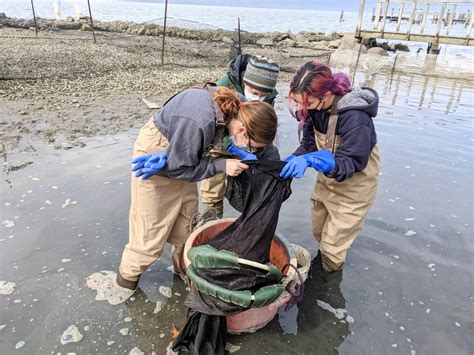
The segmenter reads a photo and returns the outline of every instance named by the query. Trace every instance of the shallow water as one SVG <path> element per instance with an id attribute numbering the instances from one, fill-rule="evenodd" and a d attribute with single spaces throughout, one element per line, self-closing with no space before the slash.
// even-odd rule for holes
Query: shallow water
<path id="1" fill-rule="evenodd" d="M 343 273 L 325 275 L 316 269 L 307 284 L 303 300 L 287 313 L 283 311 L 264 329 L 256 333 L 230 337 L 230 342 L 241 347 L 237 354 L 469 354 L 474 352 L 473 331 L 473 229 L 473 129 L 472 120 L 474 88 L 471 83 L 419 77 L 395 76 L 392 84 L 385 76 L 367 76 L 360 74 L 355 81 L 377 88 L 381 101 L 379 114 L 375 121 L 382 157 L 382 168 L 377 199 L 360 236 L 351 249 Z M 105 301 L 95 301 L 96 292 L 84 287 L 86 277 L 102 270 L 116 270 L 127 237 L 129 196 L 129 165 L 130 153 L 137 131 L 131 131 L 117 136 L 88 139 L 86 148 L 61 152 L 45 146 L 42 152 L 23 153 L 5 157 L 8 166 L 33 161 L 31 165 L 11 173 L 1 172 L 0 280 L 16 283 L 14 291 L 7 295 L 0 294 L 0 344 L 3 354 L 98 353 L 127 354 L 136 346 L 146 353 L 162 354 L 171 340 L 169 333 L 172 326 L 181 327 L 185 321 L 185 309 L 182 304 L 187 292 L 182 282 L 167 269 L 171 264 L 169 251 L 142 277 L 139 290 L 129 302 L 114 306 Z M 315 173 L 292 183 L 293 195 L 283 206 L 278 228 L 290 241 L 305 246 L 315 257 L 318 248 L 311 235 L 309 197 L 315 181 Z M 278 143 L 284 157 L 296 147 L 296 124 L 286 111 L 284 95 L 280 95 L 278 105 L 280 124 Z M 80 342 L 61 345 L 61 335 L 70 325 L 76 325 L 83 336 Z M 168 299 L 159 292 L 159 286 L 171 287 L 173 296 Z M 156 304 L 163 301 L 162 310 L 155 315 Z M 119 333 L 124 327 L 129 329 L 129 335 Z M 225 214 L 236 215 L 228 208 Z"/>

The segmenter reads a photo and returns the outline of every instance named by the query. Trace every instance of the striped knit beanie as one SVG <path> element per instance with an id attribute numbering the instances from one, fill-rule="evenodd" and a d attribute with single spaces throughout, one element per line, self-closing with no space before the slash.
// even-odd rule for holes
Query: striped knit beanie
<path id="1" fill-rule="evenodd" d="M 243 78 L 243 83 L 255 89 L 270 93 L 276 86 L 279 73 L 280 69 L 278 64 L 265 57 L 257 56 L 252 56 L 246 68 Z"/>

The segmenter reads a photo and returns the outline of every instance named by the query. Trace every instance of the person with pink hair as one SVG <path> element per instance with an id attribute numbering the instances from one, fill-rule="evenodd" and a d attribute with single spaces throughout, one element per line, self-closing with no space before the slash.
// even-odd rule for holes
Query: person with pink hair
<path id="1" fill-rule="evenodd" d="M 379 98 L 376 91 L 369 88 L 351 88 L 349 79 L 345 73 L 333 73 L 325 63 L 316 60 L 306 62 L 295 73 L 291 81 L 288 99 L 291 113 L 299 122 L 303 135 L 299 146 L 294 153 L 285 159 L 287 163 L 280 174 L 282 178 L 302 178 L 308 166 L 319 172 L 316 184 L 311 197 L 312 221 L 312 231 L 315 239 L 319 242 L 323 270 L 330 272 L 342 269 L 348 250 L 362 229 L 366 217 L 375 199 L 380 167 L 380 158 L 373 118 L 377 115 Z"/>

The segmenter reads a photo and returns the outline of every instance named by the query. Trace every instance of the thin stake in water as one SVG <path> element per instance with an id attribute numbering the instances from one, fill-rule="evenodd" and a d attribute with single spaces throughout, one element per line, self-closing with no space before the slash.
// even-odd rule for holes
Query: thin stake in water
<path id="1" fill-rule="evenodd" d="M 33 16 L 35 26 L 35 30 L 36 36 L 38 36 L 38 32 L 36 18 L 35 13 L 34 4 L 33 0 L 31 0 L 31 4 L 32 8 Z"/>
<path id="2" fill-rule="evenodd" d="M 96 40 L 94 28 L 92 15 L 91 11 L 90 0 L 88 0 L 88 6 L 90 18 L 91 28 L 93 35 L 94 43 L 96 43 Z"/>
<path id="3" fill-rule="evenodd" d="M 167 14 L 168 0 L 166 0 L 165 3 L 165 9 L 164 20 L 163 31 L 162 50 L 161 57 L 161 61 L 162 67 L 164 64 L 164 59 L 165 41 L 166 32 Z"/>

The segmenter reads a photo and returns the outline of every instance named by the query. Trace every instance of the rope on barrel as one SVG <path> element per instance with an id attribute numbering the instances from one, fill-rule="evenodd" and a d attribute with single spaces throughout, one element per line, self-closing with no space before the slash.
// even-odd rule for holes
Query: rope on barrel
<path id="1" fill-rule="evenodd" d="M 303 279 L 300 272 L 297 267 L 291 264 L 287 264 L 282 268 L 282 272 L 284 272 L 287 267 L 292 267 L 295 271 L 299 279 L 299 283 L 297 282 L 294 287 L 294 293 L 291 289 L 291 282 L 288 283 L 285 289 L 291 296 L 290 300 L 286 303 L 285 308 L 284 307 L 285 312 L 289 311 L 293 306 L 301 300 L 304 290 L 304 284 Z"/>

